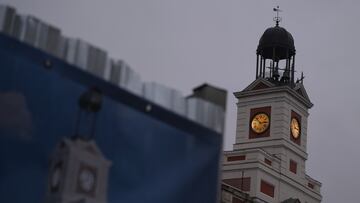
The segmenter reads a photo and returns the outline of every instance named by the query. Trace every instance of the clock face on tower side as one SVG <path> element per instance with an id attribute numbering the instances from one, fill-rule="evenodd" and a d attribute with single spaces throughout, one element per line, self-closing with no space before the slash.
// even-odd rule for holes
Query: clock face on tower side
<path id="1" fill-rule="evenodd" d="M 53 173 L 51 179 L 51 187 L 54 188 L 58 187 L 60 183 L 61 175 L 61 168 L 56 168 Z"/>
<path id="2" fill-rule="evenodd" d="M 50 190 L 51 192 L 55 192 L 59 191 L 63 174 L 63 163 L 60 161 L 58 161 L 54 166 L 50 173 L 49 182 Z"/>
<path id="3" fill-rule="evenodd" d="M 63 175 L 62 168 L 62 162 L 60 162 L 56 164 L 51 173 L 50 178 L 50 188 L 52 192 L 54 192 L 58 191 L 59 188 L 61 183 L 62 173 Z"/>
<path id="4" fill-rule="evenodd" d="M 82 169 L 79 175 L 79 185 L 84 192 L 88 192 L 92 191 L 95 185 L 95 176 L 94 172 L 88 169 Z"/>
<path id="5" fill-rule="evenodd" d="M 291 134 L 293 137 L 293 138 L 297 139 L 300 135 L 300 126 L 298 120 L 296 118 L 292 118 L 291 121 L 290 130 L 291 128 Z"/>
<path id="6" fill-rule="evenodd" d="M 267 114 L 263 113 L 257 113 L 253 118 L 251 122 L 251 127 L 254 132 L 259 134 L 264 132 L 268 129 L 270 122 L 269 116 Z"/>

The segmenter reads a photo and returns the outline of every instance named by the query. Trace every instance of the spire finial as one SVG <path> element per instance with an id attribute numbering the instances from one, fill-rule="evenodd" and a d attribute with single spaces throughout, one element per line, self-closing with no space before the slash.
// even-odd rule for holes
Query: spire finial
<path id="1" fill-rule="evenodd" d="M 277 16 L 272 19 L 276 22 L 276 26 L 279 26 L 279 21 L 280 23 L 282 19 L 283 18 L 279 17 L 279 12 L 281 12 L 283 11 L 279 9 L 279 6 L 275 7 L 277 8 L 273 8 L 273 12 L 274 10 L 277 14 L 275 15 Z"/>

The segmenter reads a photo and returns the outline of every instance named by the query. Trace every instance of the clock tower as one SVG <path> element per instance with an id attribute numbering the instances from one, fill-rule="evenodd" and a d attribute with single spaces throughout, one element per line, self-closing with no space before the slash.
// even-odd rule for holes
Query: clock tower
<path id="1" fill-rule="evenodd" d="M 97 88 L 92 88 L 80 95 L 79 102 L 79 113 L 77 122 L 75 135 L 70 138 L 63 138 L 57 145 L 51 157 L 46 192 L 45 203 L 107 203 L 107 195 L 108 177 L 111 161 L 107 160 L 95 142 L 94 136 L 97 112 L 101 109 L 102 103 L 102 94 Z M 87 122 L 83 122 L 84 127 L 90 127 L 91 131 L 90 136 L 84 136 L 85 133 L 79 133 L 79 125 L 81 123 L 81 116 L 83 111 L 87 111 L 87 117 L 92 115 L 93 119 L 86 118 L 85 121 L 93 121 L 91 126 Z"/>
<path id="2" fill-rule="evenodd" d="M 275 17 L 276 25 L 266 30 L 260 39 L 257 49 L 255 79 L 251 84 L 241 91 L 233 93 L 237 99 L 237 118 L 236 141 L 232 151 L 224 152 L 223 175 L 223 186 L 242 193 L 254 202 L 291 202 L 314 203 L 321 202 L 322 198 L 320 192 L 321 183 L 307 175 L 305 165 L 308 157 L 307 150 L 307 142 L 308 110 L 313 106 L 307 94 L 303 84 L 303 75 L 295 81 L 295 49 L 293 37 L 287 30 L 279 26 L 280 17 Z M 224 203 L 246 202 L 242 199 L 234 193 L 223 191 L 222 199 Z M 275 11 L 280 11 L 276 7 Z"/>
<path id="3" fill-rule="evenodd" d="M 111 162 L 105 158 L 97 146 L 94 140 L 87 140 L 79 138 L 70 139 L 64 138 L 56 147 L 54 152 L 51 158 L 49 175 L 48 180 L 46 196 L 46 203 L 107 203 L 107 191 L 109 167 L 111 166 Z"/>

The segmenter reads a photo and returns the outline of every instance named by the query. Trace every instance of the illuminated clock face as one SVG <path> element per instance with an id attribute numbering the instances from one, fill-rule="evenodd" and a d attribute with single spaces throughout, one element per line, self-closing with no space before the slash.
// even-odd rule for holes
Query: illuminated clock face
<path id="1" fill-rule="evenodd" d="M 56 188 L 59 187 L 61 179 L 61 174 L 62 172 L 61 167 L 56 167 L 53 172 L 51 178 L 51 186 L 52 188 Z"/>
<path id="2" fill-rule="evenodd" d="M 298 120 L 296 118 L 292 118 L 291 120 L 291 124 L 290 129 L 291 127 L 291 133 L 293 137 L 293 138 L 297 139 L 300 135 L 300 126 Z"/>
<path id="3" fill-rule="evenodd" d="M 259 134 L 264 132 L 268 129 L 270 122 L 269 116 L 267 114 L 263 113 L 259 113 L 254 116 L 251 123 L 251 127 L 254 132 Z"/>
<path id="4" fill-rule="evenodd" d="M 88 192 L 92 191 L 95 185 L 95 175 L 93 171 L 87 169 L 83 169 L 80 173 L 79 177 L 79 181 L 81 189 L 86 192 Z"/>

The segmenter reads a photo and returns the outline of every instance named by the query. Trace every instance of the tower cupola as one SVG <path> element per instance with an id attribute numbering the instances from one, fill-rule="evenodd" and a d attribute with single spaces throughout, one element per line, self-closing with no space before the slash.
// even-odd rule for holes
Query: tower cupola
<path id="1" fill-rule="evenodd" d="M 277 16 L 273 18 L 276 23 L 276 25 L 265 30 L 259 41 L 256 53 L 257 55 L 256 78 L 265 78 L 274 83 L 280 85 L 285 85 L 294 86 L 295 59 L 295 55 L 296 51 L 295 49 L 294 40 L 291 34 L 284 28 L 279 26 L 279 22 L 281 21 L 281 17 L 279 17 L 279 12 L 281 11 L 278 7 L 273 10 L 277 12 Z"/>

